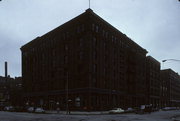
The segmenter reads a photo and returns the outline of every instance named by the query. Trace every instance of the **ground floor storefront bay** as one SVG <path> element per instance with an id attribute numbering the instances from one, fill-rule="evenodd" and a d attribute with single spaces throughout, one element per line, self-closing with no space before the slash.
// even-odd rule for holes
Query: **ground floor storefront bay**
<path id="1" fill-rule="evenodd" d="M 119 107 L 125 109 L 129 107 L 138 107 L 138 106 L 146 104 L 146 102 L 145 95 L 129 95 L 123 92 L 112 90 L 103 89 L 91 88 L 84 88 L 82 89 L 75 89 L 58 91 L 44 92 L 25 93 L 24 96 L 24 103 L 27 107 L 28 106 L 42 107 L 49 110 L 54 110 L 58 108 L 62 110 L 66 110 L 68 108 L 71 110 L 85 110 L 89 111 L 94 110 L 108 110 L 110 109 Z"/>

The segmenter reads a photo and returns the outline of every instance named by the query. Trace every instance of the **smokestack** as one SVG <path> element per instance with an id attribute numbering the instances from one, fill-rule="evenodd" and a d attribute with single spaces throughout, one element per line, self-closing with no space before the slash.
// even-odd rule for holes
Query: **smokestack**
<path id="1" fill-rule="evenodd" d="M 7 79 L 8 72 L 6 71 L 8 71 L 7 67 L 7 65 L 8 67 L 7 62 L 5 62 L 5 76 Z"/>

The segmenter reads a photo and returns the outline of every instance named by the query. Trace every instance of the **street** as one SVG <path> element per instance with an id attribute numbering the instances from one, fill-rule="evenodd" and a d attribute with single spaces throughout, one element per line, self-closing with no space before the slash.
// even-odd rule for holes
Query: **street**
<path id="1" fill-rule="evenodd" d="M 153 112 L 150 114 L 122 114 L 108 115 L 110 114 L 102 115 L 85 114 L 83 115 L 78 114 L 73 114 L 69 115 L 52 113 L 50 114 L 42 114 L 26 113 L 12 112 L 8 112 L 0 111 L 0 121 L 174 121 L 174 117 L 179 116 L 180 116 L 180 111 L 176 111 L 178 110 L 174 111 L 165 111 Z"/>

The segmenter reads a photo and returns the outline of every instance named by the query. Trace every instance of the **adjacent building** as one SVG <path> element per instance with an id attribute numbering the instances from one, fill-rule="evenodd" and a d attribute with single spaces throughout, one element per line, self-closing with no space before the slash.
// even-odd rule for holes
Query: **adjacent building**
<path id="1" fill-rule="evenodd" d="M 121 107 L 125 108 L 138 106 L 146 103 L 146 57 L 147 51 L 111 25 L 96 14 L 90 9 L 89 9 L 77 17 L 62 25 L 42 36 L 35 39 L 21 47 L 22 55 L 22 75 L 25 103 L 28 105 L 40 105 L 49 108 L 55 108 L 60 105 L 63 110 L 68 106 L 73 109 L 86 110 L 103 110 L 110 109 L 114 107 Z"/>
<path id="2" fill-rule="evenodd" d="M 160 72 L 160 62 L 157 61 L 157 60 L 150 56 L 147 56 L 146 61 L 146 83 L 147 89 L 146 87 L 147 91 L 147 103 L 145 104 L 152 104 L 153 107 L 160 107 L 160 95 L 161 91 L 160 86 L 161 88 Z"/>
<path id="3" fill-rule="evenodd" d="M 162 107 L 170 106 L 175 107 L 179 107 L 180 105 L 180 78 L 179 74 L 170 69 L 164 69 L 166 70 L 161 70 L 161 83 L 162 81 L 161 88 L 161 103 Z"/>
<path id="4" fill-rule="evenodd" d="M 22 105 L 22 98 L 20 97 L 22 97 L 21 93 L 22 95 L 22 82 L 21 77 L 12 78 L 9 76 L 6 77 L 0 76 L 0 108 L 1 110 L 4 106 L 11 105 L 15 105 L 17 106 Z"/>

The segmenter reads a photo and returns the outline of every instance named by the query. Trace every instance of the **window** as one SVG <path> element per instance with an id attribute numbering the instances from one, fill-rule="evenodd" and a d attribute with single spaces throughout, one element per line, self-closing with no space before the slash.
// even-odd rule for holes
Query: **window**
<path id="1" fill-rule="evenodd" d="M 64 57 L 64 61 L 67 65 L 68 61 L 68 56 L 66 54 Z"/>
<path id="2" fill-rule="evenodd" d="M 85 30 L 84 25 L 83 23 L 81 27 L 82 32 Z"/>
<path id="3" fill-rule="evenodd" d="M 93 38 L 93 45 L 96 46 L 97 44 L 97 42 L 96 38 Z"/>
<path id="4" fill-rule="evenodd" d="M 106 42 L 104 40 L 104 48 L 106 51 L 107 47 Z"/>
<path id="5" fill-rule="evenodd" d="M 52 51 L 52 56 L 56 56 L 56 50 L 54 48 Z"/>
<path id="6" fill-rule="evenodd" d="M 68 51 L 68 46 L 69 45 L 65 44 L 65 51 Z"/>
<path id="7" fill-rule="evenodd" d="M 96 32 L 99 32 L 99 28 L 97 24 L 96 27 Z"/>
<path id="8" fill-rule="evenodd" d="M 93 79 L 92 86 L 95 87 L 97 86 L 97 81 L 95 76 Z"/>
<path id="9" fill-rule="evenodd" d="M 97 58 L 97 51 L 95 49 L 93 52 L 93 59 L 96 60 Z"/>
<path id="10" fill-rule="evenodd" d="M 66 34 L 64 32 L 63 34 L 63 38 L 65 41 L 66 37 Z"/>
<path id="11" fill-rule="evenodd" d="M 115 45 L 117 42 L 117 38 L 115 36 L 114 41 Z"/>
<path id="12" fill-rule="evenodd" d="M 102 35 L 103 33 L 103 37 L 104 37 L 106 32 L 105 31 L 104 29 Z"/>
<path id="13" fill-rule="evenodd" d="M 104 74 L 105 76 L 107 72 L 106 71 L 106 67 L 104 67 Z"/>
<path id="14" fill-rule="evenodd" d="M 83 41 L 82 37 L 79 41 L 79 46 L 82 47 L 83 45 Z"/>
<path id="15" fill-rule="evenodd" d="M 80 33 L 80 27 L 78 25 L 77 29 L 77 33 Z"/>
<path id="16" fill-rule="evenodd" d="M 97 64 L 94 64 L 93 67 L 93 72 L 96 73 L 97 71 Z"/>
<path id="17" fill-rule="evenodd" d="M 95 28 L 95 24 L 92 24 L 92 29 L 94 32 Z"/>
<path id="18" fill-rule="evenodd" d="M 112 41 L 113 43 L 114 41 L 114 37 L 113 35 L 111 39 Z"/>
<path id="19" fill-rule="evenodd" d="M 108 32 L 106 32 L 106 38 L 108 38 Z"/>
<path id="20" fill-rule="evenodd" d="M 81 50 L 79 53 L 79 59 L 82 60 L 83 58 L 83 52 Z"/>
<path id="21" fill-rule="evenodd" d="M 66 32 L 66 36 L 68 39 L 70 35 L 69 32 Z"/>
<path id="22" fill-rule="evenodd" d="M 84 31 L 85 30 L 84 25 L 84 24 L 77 26 L 77 33 L 80 33 Z"/>

